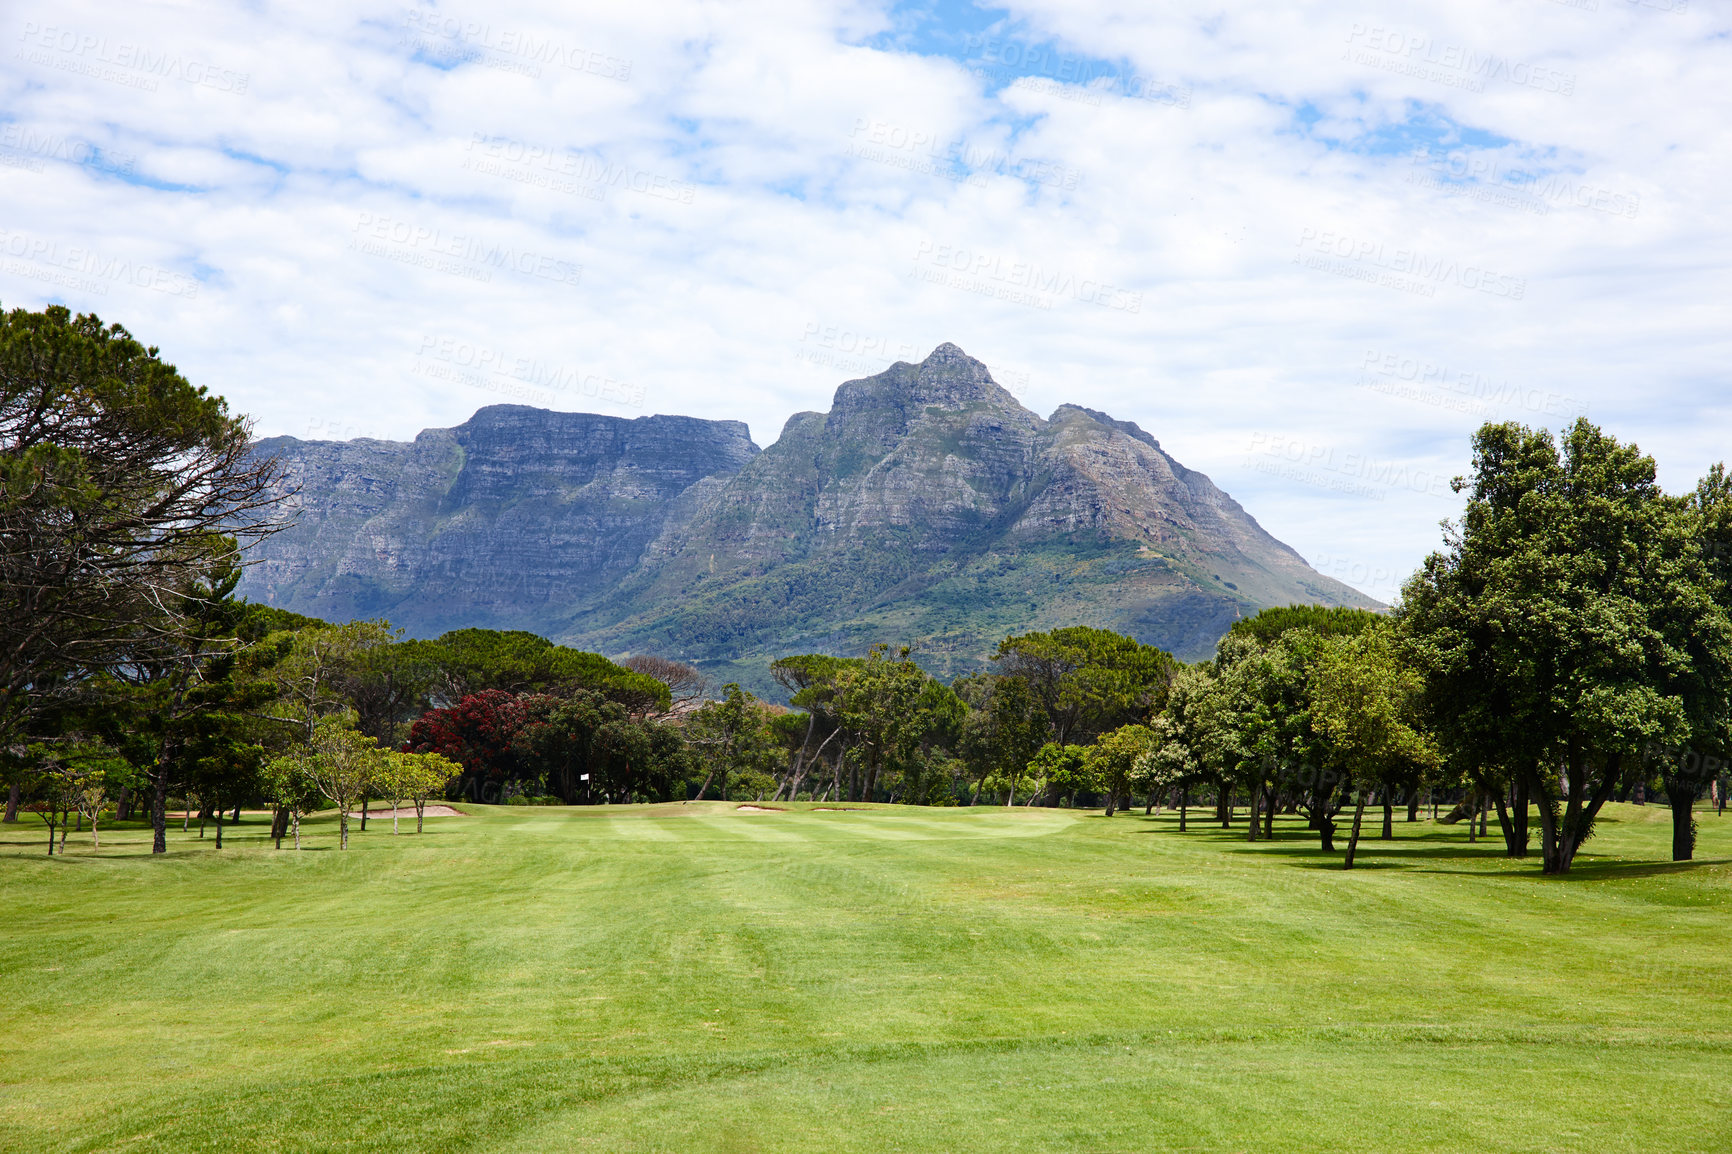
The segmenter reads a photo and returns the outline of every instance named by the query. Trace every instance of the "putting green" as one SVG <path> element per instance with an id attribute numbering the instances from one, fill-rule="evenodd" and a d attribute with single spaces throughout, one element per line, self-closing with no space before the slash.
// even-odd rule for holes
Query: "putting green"
<path id="1" fill-rule="evenodd" d="M 41 824 L 0 827 L 0 976 L 0 1148 L 11 1150 L 1027 1150 L 1724 1150 L 1730 1140 L 1721 1084 L 1731 1070 L 1732 822 L 1704 812 L 1698 862 L 1670 864 L 1667 810 L 1615 805 L 1572 876 L 1555 880 L 1452 827 L 1396 822 L 1397 840 L 1362 844 L 1363 869 L 1345 872 L 1290 818 L 1266 844 L 1200 821 L 1180 836 L 1174 816 L 1045 810 L 791 807 L 767 814 L 704 802 L 686 806 L 476 809 L 396 836 L 377 820 L 338 853 L 333 813 L 308 821 L 306 851 L 272 850 L 259 817 L 215 840 L 171 830 L 171 854 L 153 859 L 139 826 L 71 836 L 66 857 L 45 857 Z"/>

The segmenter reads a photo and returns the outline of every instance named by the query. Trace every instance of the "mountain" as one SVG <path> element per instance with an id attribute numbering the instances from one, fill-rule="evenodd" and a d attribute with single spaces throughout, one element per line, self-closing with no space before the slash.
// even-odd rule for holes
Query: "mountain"
<path id="1" fill-rule="evenodd" d="M 664 416 L 629 419 L 500 405 L 483 408 L 458 428 L 425 430 L 411 443 L 370 440 L 328 442 L 279 437 L 259 441 L 257 451 L 280 459 L 298 516 L 295 526 L 256 547 L 241 592 L 255 600 L 329 619 L 382 615 L 420 637 L 467 625 L 554 630 L 601 601 L 637 564 L 646 545 L 661 536 L 668 516 L 692 490 L 718 484 L 759 453 L 744 423 Z"/>
<path id="2" fill-rule="evenodd" d="M 1295 602 L 1374 607 L 1376 602 L 1313 570 L 1203 475 L 1185 468 L 1138 426 L 1071 404 L 1042 419 L 997 385 L 981 363 L 947 343 L 918 365 L 905 363 L 838 388 L 830 413 L 796 413 L 773 445 L 759 453 L 742 423 L 659 416 L 633 420 L 493 405 L 454 429 L 424 431 L 413 443 L 268 440 L 258 446 L 282 459 L 299 490 L 300 524 L 260 545 L 243 591 L 258 600 L 329 618 L 380 614 L 420 635 L 460 625 L 525 628 L 604 653 L 661 652 L 761 686 L 768 661 L 789 651 L 857 652 L 875 641 L 913 642 L 924 665 L 946 675 L 977 668 L 1006 633 L 1081 623 L 1119 630 L 1193 660 L 1206 655 L 1236 616 Z"/>

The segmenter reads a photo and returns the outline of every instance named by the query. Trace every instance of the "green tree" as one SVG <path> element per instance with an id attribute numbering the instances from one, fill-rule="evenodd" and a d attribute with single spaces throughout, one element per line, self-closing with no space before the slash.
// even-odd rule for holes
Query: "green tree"
<path id="1" fill-rule="evenodd" d="M 1180 832 L 1187 830 L 1189 791 L 1195 785 L 1212 777 L 1210 752 L 1218 742 L 1221 697 L 1211 663 L 1205 662 L 1178 670 L 1162 709 L 1151 721 L 1152 740 L 1137 771 L 1154 788 L 1179 789 Z"/>
<path id="2" fill-rule="evenodd" d="M 301 849 L 300 818 L 317 808 L 320 792 L 310 768 L 311 750 L 306 746 L 297 746 L 293 750 L 268 759 L 260 769 L 261 792 L 282 820 L 273 820 L 272 833 L 276 848 L 280 850 L 282 838 L 292 830 L 295 850 Z"/>
<path id="3" fill-rule="evenodd" d="M 1068 797 L 1074 800 L 1076 794 L 1083 791 L 1094 792 L 1100 785 L 1090 770 L 1086 754 L 1087 747 L 1076 745 L 1061 745 L 1055 742 L 1048 742 L 1040 747 L 1027 764 L 1027 772 L 1035 781 L 1035 790 L 1027 804 L 1032 805 L 1044 795 L 1053 798 Z"/>
<path id="4" fill-rule="evenodd" d="M 442 796 L 452 781 L 462 773 L 463 766 L 436 753 L 394 754 L 400 787 L 411 800 L 417 812 L 417 834 L 422 833 L 426 806 L 429 799 L 435 796 Z"/>
<path id="5" fill-rule="evenodd" d="M 1409 651 L 1426 676 L 1427 714 L 1452 759 L 1495 748 L 1539 807 L 1544 872 L 1566 873 L 1624 773 L 1651 744 L 1678 745 L 1688 737 L 1689 717 L 1679 683 L 1690 661 L 1663 606 L 1694 600 L 1702 552 L 1679 531 L 1677 503 L 1658 490 L 1653 460 L 1582 419 L 1565 432 L 1560 446 L 1549 433 L 1512 423 L 1484 426 L 1474 437 L 1474 473 L 1456 483 L 1469 494 L 1462 520 L 1404 589 L 1400 613 Z"/>
<path id="6" fill-rule="evenodd" d="M 277 528 L 278 471 L 274 462 L 254 456 L 247 422 L 229 414 L 223 401 L 194 386 L 119 326 L 54 305 L 39 313 L 15 309 L 0 318 L 0 748 L 25 740 L 34 718 L 85 675 L 129 665 L 141 645 L 153 645 L 187 631 L 186 599 L 163 593 L 209 582 L 214 569 L 232 565 L 241 545 Z"/>
<path id="7" fill-rule="evenodd" d="M 1009 637 L 1000 643 L 994 657 L 1001 675 L 1023 679 L 1046 714 L 1053 739 L 1060 743 L 1085 743 L 1095 735 L 1127 723 L 1143 721 L 1162 704 L 1166 688 L 1180 664 L 1168 653 L 1107 630 L 1079 626 Z"/>
<path id="8" fill-rule="evenodd" d="M 973 783 L 970 805 L 978 804 L 981 789 L 995 773 L 1019 778 L 1037 751 L 1046 743 L 1050 732 L 1048 718 L 1024 677 L 985 674 L 959 682 L 959 696 L 973 708 L 961 724 L 957 749 L 969 772 Z"/>
<path id="9" fill-rule="evenodd" d="M 729 780 L 736 775 L 772 772 L 781 758 L 781 752 L 767 722 L 762 704 L 756 697 L 734 682 L 723 686 L 724 698 L 718 702 L 709 702 L 691 714 L 687 722 L 688 739 L 704 762 L 707 772 L 695 800 L 701 800 L 712 782 L 719 777 L 722 799 L 727 800 Z"/>
<path id="10" fill-rule="evenodd" d="M 385 753 L 373 740 L 354 729 L 352 714 L 321 718 L 316 722 L 311 743 L 311 755 L 304 762 L 306 776 L 319 792 L 336 804 L 338 811 L 341 850 L 348 847 L 348 819 L 350 809 L 366 791 L 374 787 L 384 767 Z"/>
<path id="11" fill-rule="evenodd" d="M 1413 776 L 1413 768 L 1434 768 L 1440 759 L 1432 739 L 1416 722 L 1422 683 L 1417 672 L 1403 663 L 1396 652 L 1391 627 L 1380 627 L 1355 636 L 1325 637 L 1310 674 L 1310 711 L 1312 723 L 1351 782 L 1356 807 L 1343 868 L 1353 869 L 1365 807 L 1372 791 L 1381 791 L 1385 798 L 1385 836 L 1390 836 L 1388 791 Z"/>
<path id="12" fill-rule="evenodd" d="M 1117 809 L 1128 804 L 1128 794 L 1133 777 L 1137 774 L 1139 764 L 1155 747 L 1156 733 L 1145 725 L 1128 724 L 1104 734 L 1086 751 L 1085 760 L 1088 771 L 1099 783 L 1106 795 L 1106 816 L 1111 817 Z"/>

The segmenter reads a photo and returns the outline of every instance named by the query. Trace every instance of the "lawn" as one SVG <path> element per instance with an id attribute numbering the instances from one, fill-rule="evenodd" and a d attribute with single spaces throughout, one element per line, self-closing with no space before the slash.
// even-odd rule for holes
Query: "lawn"
<path id="1" fill-rule="evenodd" d="M 1717 1151 L 1732 1148 L 1725 1084 L 1732 1062 L 1732 821 L 1703 812 L 1698 862 L 1670 865 L 1667 810 L 1612 805 L 1572 876 L 1553 880 L 1457 827 L 1397 822 L 1397 840 L 1362 844 L 1363 869 L 1342 872 L 1290 818 L 1271 844 L 1198 821 L 1182 836 L 1172 814 L 886 808 L 758 813 L 709 804 L 584 809 L 485 807 L 395 837 L 379 822 L 338 853 L 333 814 L 311 821 L 307 851 L 272 850 L 257 816 L 230 832 L 224 849 L 173 828 L 168 857 L 153 859 L 138 826 L 72 836 L 66 857 L 47 858 L 40 821 L 1 827 L 0 1149 L 26 1150 L 973 1151 Z"/>

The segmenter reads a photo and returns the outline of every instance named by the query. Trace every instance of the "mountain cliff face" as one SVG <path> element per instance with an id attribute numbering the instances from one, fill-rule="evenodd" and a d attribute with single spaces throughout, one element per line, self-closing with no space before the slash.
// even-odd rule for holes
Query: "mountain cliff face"
<path id="1" fill-rule="evenodd" d="M 423 431 L 412 444 L 379 441 L 311 442 L 283 436 L 259 442 L 258 451 L 280 458 L 299 513 L 296 526 L 258 547 L 241 592 L 259 601 L 330 619 L 381 615 L 419 636 L 468 625 L 545 630 L 600 600 L 635 566 L 646 543 L 658 537 L 681 496 L 708 479 L 730 475 L 759 452 L 742 422 L 658 416 L 633 420 L 502 405 L 483 408 L 461 427 Z"/>
<path id="2" fill-rule="evenodd" d="M 1373 606 L 1369 598 L 1312 570 L 1203 475 L 1184 468 L 1137 426 L 1070 404 L 1043 421 L 994 383 L 984 365 L 947 343 L 918 365 L 899 363 L 875 377 L 843 383 L 828 414 L 796 413 L 772 447 L 759 454 L 740 423 L 657 417 L 628 420 L 502 406 L 484 409 L 462 427 L 424 432 L 414 443 L 264 441 L 300 483 L 301 524 L 262 545 L 246 591 L 257 599 L 325 617 L 382 614 L 420 634 L 464 624 L 527 628 L 603 653 L 662 652 L 759 684 L 767 661 L 790 651 L 856 652 L 875 641 L 913 642 L 924 664 L 945 675 L 977 668 L 1004 634 L 1080 623 L 1116 629 L 1194 660 L 1205 655 L 1235 617 L 1289 602 Z"/>

